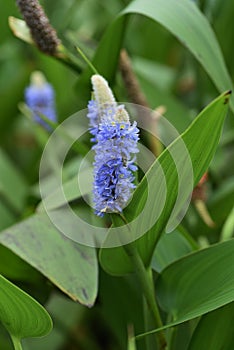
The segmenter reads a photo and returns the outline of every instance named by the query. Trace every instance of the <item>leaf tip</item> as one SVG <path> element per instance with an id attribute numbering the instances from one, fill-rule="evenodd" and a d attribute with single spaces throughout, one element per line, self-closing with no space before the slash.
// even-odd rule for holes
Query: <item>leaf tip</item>
<path id="1" fill-rule="evenodd" d="M 225 104 L 227 104 L 229 101 L 231 93 L 232 95 L 232 90 L 228 90 L 225 94 L 224 92 L 224 98 L 225 96 L 224 103 Z"/>

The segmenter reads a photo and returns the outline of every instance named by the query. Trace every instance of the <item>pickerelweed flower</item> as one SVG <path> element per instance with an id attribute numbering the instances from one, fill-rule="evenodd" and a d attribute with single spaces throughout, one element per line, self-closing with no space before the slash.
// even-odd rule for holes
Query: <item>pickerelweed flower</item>
<path id="1" fill-rule="evenodd" d="M 133 182 L 135 178 L 134 173 L 137 169 L 134 163 L 135 159 L 134 155 L 138 152 L 137 143 L 139 139 L 137 126 L 136 122 L 130 124 L 129 116 L 123 104 L 118 106 L 106 80 L 101 75 L 94 75 L 91 79 L 92 83 L 94 100 L 89 101 L 88 108 L 88 115 L 90 127 L 90 132 L 93 136 L 92 141 L 96 143 L 93 147 L 95 152 L 94 171 L 94 186 L 93 191 L 94 197 L 95 213 L 101 217 L 106 212 L 110 213 L 115 212 L 121 212 L 128 202 L 135 187 Z"/>
<path id="2" fill-rule="evenodd" d="M 57 120 L 54 99 L 54 90 L 52 86 L 46 81 L 44 75 L 40 72 L 37 71 L 31 74 L 31 83 L 25 90 L 25 101 L 27 105 L 33 112 L 33 117 L 35 121 L 43 126 L 48 130 L 51 130 L 51 127 L 41 118 L 40 113 L 42 114 L 55 123 Z"/>

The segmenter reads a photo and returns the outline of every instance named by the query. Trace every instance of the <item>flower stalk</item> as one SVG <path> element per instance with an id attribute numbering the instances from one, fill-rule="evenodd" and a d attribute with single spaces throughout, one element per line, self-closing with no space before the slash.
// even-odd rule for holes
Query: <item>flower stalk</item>
<path id="1" fill-rule="evenodd" d="M 23 350 L 22 348 L 21 341 L 17 338 L 11 334 L 11 337 L 14 347 L 15 350 Z"/>
<path id="2" fill-rule="evenodd" d="M 152 315 L 156 328 L 160 328 L 164 326 L 163 325 L 158 307 L 157 303 L 155 299 L 155 294 L 153 281 L 152 276 L 152 272 L 150 268 L 147 270 L 145 267 L 136 247 L 134 242 L 124 246 L 124 248 L 129 257 L 130 258 L 135 269 L 135 272 L 137 276 L 144 294 L 147 303 Z M 163 331 L 159 331 L 159 332 L 155 334 L 158 345 L 159 350 L 165 350 L 167 345 L 166 339 Z"/>

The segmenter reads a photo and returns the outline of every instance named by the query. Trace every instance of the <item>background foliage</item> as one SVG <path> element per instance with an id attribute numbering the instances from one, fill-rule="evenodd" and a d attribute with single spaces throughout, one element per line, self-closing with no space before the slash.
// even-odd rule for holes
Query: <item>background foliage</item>
<path id="1" fill-rule="evenodd" d="M 171 234 L 162 235 L 173 196 L 170 196 L 160 228 L 156 227 L 149 235 L 138 242 L 139 250 L 144 261 L 152 268 L 157 298 L 160 308 L 164 325 L 177 325 L 165 331 L 170 350 L 219 349 L 232 350 L 234 345 L 233 331 L 234 267 L 233 243 L 234 223 L 234 169 L 233 165 L 234 147 L 234 135 L 233 96 L 222 130 L 222 124 L 228 107 L 224 105 L 225 95 L 221 96 L 201 114 L 196 124 L 190 125 L 197 114 L 221 93 L 231 89 L 234 76 L 233 57 L 233 29 L 234 2 L 217 0 L 143 1 L 114 0 L 110 1 L 78 0 L 40 1 L 63 43 L 74 53 L 74 45 L 79 46 L 100 71 L 109 81 L 120 101 L 129 101 L 129 97 L 118 67 L 119 51 L 124 46 L 129 53 L 134 71 L 151 109 L 162 105 L 166 107 L 165 117 L 182 133 L 189 127 L 189 131 L 183 134 L 195 164 L 199 156 L 199 161 L 194 167 L 197 182 L 208 167 L 209 176 L 206 185 L 206 206 L 215 225 L 207 225 L 193 200 L 180 226 Z M 130 271 L 129 264 L 119 250 L 104 250 L 97 252 L 93 249 L 75 244 L 67 239 L 52 225 L 40 206 L 40 198 L 38 186 L 38 170 L 41 156 L 48 134 L 20 112 L 19 107 L 32 70 L 41 70 L 55 89 L 58 118 L 61 122 L 80 109 L 85 108 L 90 97 L 90 70 L 79 56 L 81 75 L 59 62 L 39 52 L 36 48 L 21 41 L 14 37 L 8 26 L 8 16 L 21 17 L 13 0 L 3 2 L 1 7 L 0 70 L 0 272 L 0 291 L 13 290 L 15 300 L 22 297 L 22 305 L 37 308 L 30 297 L 27 305 L 24 293 L 18 295 L 19 289 L 13 289 L 7 280 L 12 282 L 41 303 L 51 315 L 54 325 L 52 332 L 43 339 L 25 339 L 23 343 L 24 349 L 94 349 L 127 349 L 128 337 L 134 334 L 138 335 L 155 328 L 148 314 L 135 274 L 124 274 Z M 92 214 L 74 191 L 74 178 L 83 154 L 70 153 L 63 172 L 66 189 L 74 210 L 89 218 Z M 6 323 L 3 310 L 0 303 L 0 346 L 5 350 L 14 348 L 4 327 Z M 131 339 L 128 349 L 156 349 L 154 335 L 137 338 L 136 345 Z M 45 313 L 40 318 L 46 329 L 35 334 L 24 332 L 16 335 L 14 326 L 6 328 L 18 337 L 42 335 L 49 331 L 51 325 L 49 316 Z M 53 208 L 60 207 L 52 175 L 45 180 L 48 187 L 48 197 Z M 169 157 L 165 151 L 159 160 L 168 169 Z M 136 193 L 135 202 L 145 193 L 144 182 Z M 168 187 L 175 179 L 168 173 Z M 83 140 L 86 148 L 90 146 L 88 136 Z M 155 249 L 155 234 L 161 237 Z M 14 315 L 14 308 L 9 308 L 10 318 Z M 33 317 L 29 316 L 28 325 L 33 324 Z M 133 215 L 131 209 L 127 215 Z"/>

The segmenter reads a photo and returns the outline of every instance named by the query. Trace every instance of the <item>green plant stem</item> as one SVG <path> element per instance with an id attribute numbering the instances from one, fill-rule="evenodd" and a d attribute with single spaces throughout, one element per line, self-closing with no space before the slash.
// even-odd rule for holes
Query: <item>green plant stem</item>
<path id="1" fill-rule="evenodd" d="M 133 264 L 144 294 L 146 300 L 149 308 L 151 312 L 156 328 L 160 328 L 163 326 L 159 310 L 155 298 L 154 288 L 151 269 L 146 269 L 138 252 L 134 243 L 129 244 L 124 246 L 124 247 Z M 163 331 L 159 331 L 156 335 L 157 340 L 160 350 L 166 349 L 167 343 Z"/>
<path id="2" fill-rule="evenodd" d="M 89 66 L 93 73 L 94 74 L 99 74 L 97 70 L 91 62 L 84 53 L 79 47 L 76 47 L 76 48 L 78 52 L 84 60 L 88 65 Z"/>
<path id="3" fill-rule="evenodd" d="M 143 310 L 144 320 L 145 330 L 146 332 L 150 329 L 154 328 L 154 324 L 153 321 L 152 316 L 145 298 L 143 300 Z M 146 349 L 149 350 L 155 349 L 156 345 L 158 341 L 155 336 L 147 336 L 144 338 L 145 342 Z"/>
<path id="4" fill-rule="evenodd" d="M 79 62 L 79 61 L 76 56 L 75 56 L 65 47 L 61 44 L 58 48 L 58 52 L 54 55 L 54 58 L 61 62 L 70 68 L 77 73 L 80 74 L 82 73 L 83 69 L 81 62 Z"/>
<path id="5" fill-rule="evenodd" d="M 15 350 L 23 350 L 20 339 L 15 337 L 14 335 L 11 335 L 11 337 L 14 347 Z"/>

